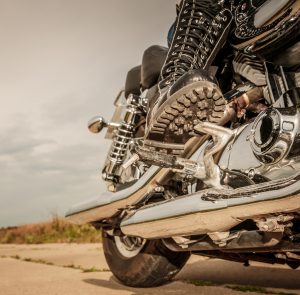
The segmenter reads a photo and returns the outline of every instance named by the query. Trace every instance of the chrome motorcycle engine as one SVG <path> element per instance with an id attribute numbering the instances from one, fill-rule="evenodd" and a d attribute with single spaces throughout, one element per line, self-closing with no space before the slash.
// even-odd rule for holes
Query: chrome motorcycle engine
<path id="1" fill-rule="evenodd" d="M 299 111 L 295 108 L 289 108 L 283 109 L 269 108 L 258 116 L 253 123 L 250 138 L 250 143 L 254 154 L 260 162 L 268 165 L 277 163 L 285 157 L 287 156 L 293 144 L 294 140 L 299 137 Z"/>

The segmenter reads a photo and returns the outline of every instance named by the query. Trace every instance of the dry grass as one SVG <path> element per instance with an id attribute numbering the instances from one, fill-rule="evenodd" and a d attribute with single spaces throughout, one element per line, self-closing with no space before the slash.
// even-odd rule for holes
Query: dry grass
<path id="1" fill-rule="evenodd" d="M 0 244 L 32 244 L 55 243 L 95 243 L 101 241 L 101 237 L 100 232 L 95 229 L 89 225 L 82 225 L 82 226 L 71 224 L 63 219 L 56 216 L 50 221 L 43 223 L 27 225 L 11 228 L 6 228 L 0 229 Z"/>

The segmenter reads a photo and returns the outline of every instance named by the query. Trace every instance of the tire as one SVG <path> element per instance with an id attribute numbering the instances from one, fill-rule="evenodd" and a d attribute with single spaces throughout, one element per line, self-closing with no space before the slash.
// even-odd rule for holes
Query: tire
<path id="1" fill-rule="evenodd" d="M 103 241 L 103 246 L 105 257 L 110 269 L 115 277 L 125 285 L 132 287 L 152 287 L 164 284 L 170 281 L 181 269 L 183 267 L 190 256 L 190 252 L 174 252 L 165 247 L 161 240 L 154 240 L 146 241 L 138 252 L 133 255 L 128 255 L 124 256 L 121 252 L 116 242 L 116 237 L 109 235 L 103 229 L 102 233 Z M 125 257 L 127 256 L 133 256 L 131 257 Z"/>

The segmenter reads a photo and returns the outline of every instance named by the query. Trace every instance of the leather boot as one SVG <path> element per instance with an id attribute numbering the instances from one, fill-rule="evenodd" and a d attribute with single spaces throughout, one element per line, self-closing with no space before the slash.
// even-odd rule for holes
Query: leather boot
<path id="1" fill-rule="evenodd" d="M 159 93 L 156 101 L 152 107 L 148 116 L 146 133 L 144 145 L 147 149 L 175 154 L 181 154 L 184 145 L 193 135 L 194 126 L 201 121 L 207 121 L 222 125 L 225 107 L 225 101 L 215 79 L 208 71 L 215 57 L 226 41 L 232 20 L 232 14 L 230 8 L 226 6 L 225 1 L 207 0 L 182 0 L 177 18 L 175 30 L 165 63 L 162 69 L 158 89 Z"/>

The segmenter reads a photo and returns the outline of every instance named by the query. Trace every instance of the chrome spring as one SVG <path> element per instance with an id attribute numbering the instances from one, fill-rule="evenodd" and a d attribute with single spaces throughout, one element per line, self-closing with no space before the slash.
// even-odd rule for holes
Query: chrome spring
<path id="1" fill-rule="evenodd" d="M 117 133 L 114 138 L 108 157 L 108 162 L 104 170 L 103 179 L 110 181 L 117 182 L 120 175 L 122 171 L 121 167 L 126 158 L 130 143 L 134 136 L 134 131 L 137 123 L 140 119 L 141 111 L 139 110 L 139 106 L 132 96 L 129 100 L 127 110 L 123 121 L 118 129 Z"/>
<path id="2" fill-rule="evenodd" d="M 125 159 L 128 148 L 130 142 L 133 137 L 133 133 L 134 127 L 132 124 L 128 124 L 124 122 L 123 122 L 120 127 L 112 145 L 111 150 L 109 156 L 109 160 L 114 163 L 117 164 L 122 164 Z"/>

